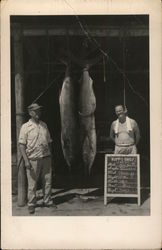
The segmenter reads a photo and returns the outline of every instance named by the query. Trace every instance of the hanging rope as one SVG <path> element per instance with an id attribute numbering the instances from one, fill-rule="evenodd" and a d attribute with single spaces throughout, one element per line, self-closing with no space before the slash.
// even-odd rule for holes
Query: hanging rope
<path id="1" fill-rule="evenodd" d="M 55 79 L 51 81 L 49 85 L 36 97 L 32 103 L 34 103 L 40 99 L 40 97 L 42 97 L 46 92 L 56 81 L 57 80 L 62 76 L 62 78 L 64 73 L 60 73 Z M 50 71 L 49 66 L 49 57 L 50 59 L 49 52 L 49 35 L 47 32 L 47 55 L 48 61 L 47 76 L 46 85 L 48 84 Z M 67 31 L 67 37 L 66 35 L 67 41 L 67 45 L 68 53 L 69 59 L 70 57 L 69 42 L 69 36 Z"/>
<path id="2" fill-rule="evenodd" d="M 89 32 L 85 29 L 79 18 L 74 9 L 66 0 L 63 1 L 74 11 L 75 15 L 76 18 L 83 32 L 90 42 L 94 44 L 96 46 L 103 56 L 105 56 L 107 60 L 109 59 L 114 65 L 116 68 L 122 75 L 125 80 L 127 80 L 128 85 L 134 94 L 138 96 L 145 104 L 148 108 L 148 104 L 144 97 L 137 91 L 134 88 L 125 74 L 119 67 L 115 61 L 101 48 L 99 44 L 94 37 L 91 36 Z M 37 101 L 51 86 L 53 84 L 53 80 L 51 84 L 42 92 L 41 93 L 33 102 Z M 55 82 L 57 78 L 56 76 L 56 79 L 54 79 Z M 124 95 L 125 97 L 125 94 Z"/>
<path id="3" fill-rule="evenodd" d="M 46 82 L 46 86 L 48 86 L 50 71 L 50 53 L 49 55 L 50 48 L 50 44 L 48 30 L 47 31 L 47 75 Z"/>
<path id="4" fill-rule="evenodd" d="M 122 74 L 123 78 L 123 79 L 127 80 L 128 85 L 134 94 L 137 95 L 145 104 L 147 108 L 148 106 L 148 104 L 144 97 L 137 91 L 136 91 L 130 82 L 128 78 L 125 74 L 122 69 L 121 70 L 115 61 L 114 61 L 110 55 L 109 55 L 99 47 L 100 48 L 98 48 L 101 53 L 105 56 L 107 60 L 109 59 L 114 65 L 118 71 Z M 96 45 L 98 44 L 95 38 L 93 38 L 93 42 L 94 40 Z M 126 81 L 125 84 L 126 86 Z"/>
<path id="5" fill-rule="evenodd" d="M 145 104 L 148 108 L 148 104 L 144 97 L 137 91 L 136 91 L 132 85 L 127 77 L 117 64 L 112 58 L 112 57 L 109 56 L 110 61 L 114 64 L 118 71 L 124 76 L 127 81 L 128 85 L 134 94 L 138 96 Z"/>
<path id="6" fill-rule="evenodd" d="M 71 68 L 71 57 L 70 48 L 70 44 L 69 33 L 67 29 L 66 35 L 67 45 L 68 57 L 68 61 L 70 65 Z"/>
<path id="7" fill-rule="evenodd" d="M 83 32 L 90 42 L 92 42 L 98 49 L 102 54 L 103 55 L 105 56 L 107 60 L 109 59 L 114 65 L 118 71 L 122 74 L 123 78 L 127 81 L 128 85 L 134 94 L 138 96 L 145 104 L 148 108 L 148 104 L 144 97 L 137 91 L 134 88 L 125 74 L 119 67 L 116 62 L 112 59 L 113 58 L 109 56 L 111 55 L 109 55 L 101 48 L 99 44 L 94 37 L 91 36 L 90 32 L 86 29 L 85 28 L 80 20 L 80 19 L 73 7 L 65 0 L 63 1 L 72 9 L 77 20 L 79 25 L 81 28 Z"/>
<path id="8" fill-rule="evenodd" d="M 32 104 L 36 102 L 39 98 L 43 96 L 45 93 L 56 81 L 57 80 L 62 76 L 63 76 L 63 73 L 60 73 L 55 79 L 51 81 L 51 83 L 45 88 L 46 89 L 42 91 L 36 99 L 34 99 L 34 102 L 33 100 Z"/>
<path id="9" fill-rule="evenodd" d="M 124 72 L 123 77 L 123 99 L 124 107 L 126 110 L 126 92 L 125 79 L 124 74 L 125 76 L 125 40 L 123 37 L 123 74 Z"/>
<path id="10" fill-rule="evenodd" d="M 105 64 L 105 59 L 103 55 L 103 74 L 104 82 L 106 82 L 106 77 Z"/>

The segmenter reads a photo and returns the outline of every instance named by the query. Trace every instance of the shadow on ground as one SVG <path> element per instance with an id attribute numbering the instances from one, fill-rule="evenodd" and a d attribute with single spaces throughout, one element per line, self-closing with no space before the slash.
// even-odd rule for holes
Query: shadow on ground
<path id="1" fill-rule="evenodd" d="M 69 189 L 64 189 L 56 191 L 52 193 L 52 197 L 54 204 L 58 205 L 61 204 L 72 201 L 75 198 L 80 198 L 83 200 L 93 200 L 104 196 L 104 192 L 103 188 L 99 188 L 95 190 L 91 191 L 77 192 L 73 192 L 73 190 L 68 188 Z M 119 204 L 126 204 L 124 203 L 131 204 L 136 204 L 137 202 L 137 198 L 119 197 L 114 197 L 116 198 L 111 198 L 108 202 L 108 203 Z M 141 206 L 150 196 L 150 190 L 148 189 L 141 189 Z M 42 200 L 43 196 L 41 194 L 37 199 L 38 201 Z M 42 207 L 43 206 L 42 204 L 38 204 L 38 206 Z"/>

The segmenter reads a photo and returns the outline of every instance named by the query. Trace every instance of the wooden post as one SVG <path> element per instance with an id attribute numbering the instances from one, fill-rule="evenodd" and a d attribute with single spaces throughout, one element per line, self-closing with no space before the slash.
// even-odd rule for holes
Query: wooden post
<path id="1" fill-rule="evenodd" d="M 18 177 L 18 206 L 24 206 L 26 203 L 26 175 L 24 163 L 23 161 L 20 162 L 21 158 L 20 149 L 19 151 L 18 141 L 20 129 L 22 125 L 24 122 L 24 89 L 23 68 L 23 53 L 22 34 L 21 25 L 19 24 L 15 24 L 14 27 L 14 53 L 15 73 L 15 95 L 16 115 L 16 125 L 17 145 L 17 157 Z"/>
<path id="2" fill-rule="evenodd" d="M 104 205 L 107 205 L 107 156 L 105 153 L 105 157 L 104 161 L 105 159 L 104 173 Z"/>
<path id="3" fill-rule="evenodd" d="M 138 171 L 137 169 L 138 173 L 138 206 L 141 206 L 141 191 L 140 178 L 140 155 L 137 155 L 137 159 L 138 163 L 137 165 L 138 167 Z"/>

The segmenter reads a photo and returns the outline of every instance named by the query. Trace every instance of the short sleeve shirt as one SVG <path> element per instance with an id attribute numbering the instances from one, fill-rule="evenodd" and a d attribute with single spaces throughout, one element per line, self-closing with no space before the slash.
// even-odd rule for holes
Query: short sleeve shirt
<path id="1" fill-rule="evenodd" d="M 19 136 L 19 143 L 22 144 L 26 145 L 26 153 L 29 159 L 37 159 L 42 158 L 48 156 L 50 156 L 50 152 L 49 143 L 52 142 L 49 131 L 47 127 L 46 123 L 45 123 L 41 121 L 37 124 L 30 119 L 28 122 L 22 125 Z"/>

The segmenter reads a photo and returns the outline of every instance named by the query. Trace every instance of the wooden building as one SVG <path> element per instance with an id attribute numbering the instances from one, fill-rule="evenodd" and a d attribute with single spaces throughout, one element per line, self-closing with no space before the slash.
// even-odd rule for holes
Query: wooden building
<path id="1" fill-rule="evenodd" d="M 102 55 L 102 59 L 95 65 L 91 67 L 90 74 L 93 80 L 94 91 L 96 96 L 97 104 L 95 115 L 97 136 L 97 154 L 92 169 L 92 174 L 91 183 L 86 183 L 97 187 L 103 185 L 104 162 L 104 154 L 113 152 L 114 146 L 109 137 L 109 133 L 111 122 L 116 118 L 114 112 L 114 105 L 125 102 L 129 112 L 129 116 L 133 118 L 138 122 L 141 133 L 141 139 L 138 149 L 141 156 L 141 185 L 147 187 L 150 185 L 150 152 L 149 87 L 149 20 L 147 15 L 109 15 L 105 16 L 97 15 L 90 15 L 87 16 L 11 16 L 11 84 L 12 148 L 12 175 L 13 193 L 17 192 L 18 161 L 16 156 L 17 150 L 17 137 L 21 124 L 29 119 L 25 108 L 36 99 L 38 103 L 44 106 L 44 110 L 42 118 L 48 125 L 53 141 L 54 166 L 53 167 L 54 177 L 53 185 L 61 187 L 73 187 L 77 185 L 81 182 L 81 177 L 79 172 L 75 174 L 75 178 L 71 179 L 71 175 L 68 171 L 63 155 L 61 147 L 60 134 L 60 123 L 59 96 L 65 72 L 65 66 L 59 59 L 70 51 L 79 59 L 82 55 L 82 44 L 87 41 L 89 48 L 89 57 L 94 57 Z M 79 77 L 79 72 L 76 66 L 74 73 L 77 80 Z"/>

